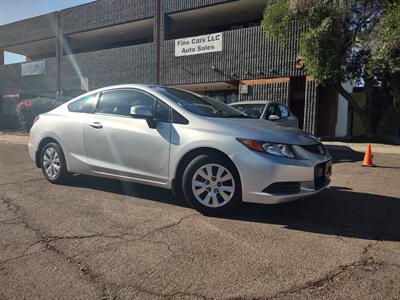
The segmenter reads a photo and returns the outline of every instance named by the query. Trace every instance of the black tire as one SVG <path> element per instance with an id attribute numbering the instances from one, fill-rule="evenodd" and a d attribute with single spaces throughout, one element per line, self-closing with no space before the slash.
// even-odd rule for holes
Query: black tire
<path id="1" fill-rule="evenodd" d="M 225 158 L 211 155 L 200 155 L 193 159 L 187 166 L 183 174 L 182 185 L 182 190 L 186 201 L 194 208 L 205 215 L 212 216 L 221 216 L 228 215 L 236 211 L 242 205 L 241 194 L 242 194 L 241 189 L 240 177 L 233 163 L 226 159 Z M 218 200 L 220 207 L 210 207 L 200 202 L 196 197 L 193 191 L 192 182 L 194 176 L 201 168 L 207 165 L 217 165 L 222 166 L 231 173 L 234 181 L 233 185 L 234 187 L 234 191 L 231 198 L 230 192 L 229 194 L 230 200 L 225 204 L 223 204 L 224 200 L 221 195 L 217 196 L 211 200 L 211 202 Z M 215 173 L 218 169 L 218 167 L 214 166 L 211 173 Z M 206 197 L 207 195 L 208 191 L 204 191 Z M 227 192 L 223 195 L 226 196 Z M 201 198 L 202 193 L 199 197 Z"/>
<path id="2" fill-rule="evenodd" d="M 57 184 L 65 182 L 68 177 L 69 173 L 68 174 L 65 158 L 63 151 L 61 147 L 58 143 L 54 142 L 48 142 L 42 149 L 40 155 L 40 165 L 43 173 L 45 177 L 49 182 Z M 59 158 L 59 169 L 58 173 L 54 176 L 50 176 L 46 171 L 45 153 L 50 149 L 54 149 L 56 152 Z"/>

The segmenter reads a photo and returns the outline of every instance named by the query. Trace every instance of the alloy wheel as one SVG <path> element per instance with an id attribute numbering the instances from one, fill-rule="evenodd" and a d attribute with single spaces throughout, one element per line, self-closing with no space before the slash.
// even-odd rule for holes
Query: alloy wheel
<path id="1" fill-rule="evenodd" d="M 226 205 L 233 197 L 235 193 L 235 183 L 234 178 L 230 171 L 224 166 L 217 164 L 208 164 L 199 168 L 194 174 L 192 180 L 192 191 L 197 201 L 208 207 L 217 208 Z"/>
<path id="2" fill-rule="evenodd" d="M 43 155 L 43 166 L 46 173 L 49 178 L 55 178 L 59 175 L 61 166 L 60 162 L 60 158 L 58 153 L 56 149 L 54 147 L 51 147 L 47 148 Z"/>

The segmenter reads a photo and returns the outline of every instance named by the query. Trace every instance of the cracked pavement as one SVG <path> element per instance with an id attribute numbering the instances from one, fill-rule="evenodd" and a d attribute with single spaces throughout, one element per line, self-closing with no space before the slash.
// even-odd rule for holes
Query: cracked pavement
<path id="1" fill-rule="evenodd" d="M 47 182 L 28 156 L 26 145 L 0 144 L 0 299 L 40 298 L 45 299 L 205 299 L 396 299 L 400 298 L 400 155 L 378 153 L 373 158 L 379 168 L 361 168 L 362 153 L 335 149 L 334 173 L 330 189 L 310 199 L 276 206 L 245 205 L 241 212 L 229 218 L 211 218 L 203 216 L 187 206 L 183 200 L 174 198 L 168 191 L 151 187 L 85 176 L 74 176 L 67 185 L 53 185 Z"/>

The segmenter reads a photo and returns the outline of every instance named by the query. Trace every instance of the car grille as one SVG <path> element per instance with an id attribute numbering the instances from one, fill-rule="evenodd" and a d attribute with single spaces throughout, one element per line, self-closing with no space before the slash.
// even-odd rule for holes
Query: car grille
<path id="1" fill-rule="evenodd" d="M 322 155 L 326 154 L 326 150 L 325 146 L 321 143 L 313 145 L 306 145 L 300 146 L 307 151 L 315 154 Z"/>

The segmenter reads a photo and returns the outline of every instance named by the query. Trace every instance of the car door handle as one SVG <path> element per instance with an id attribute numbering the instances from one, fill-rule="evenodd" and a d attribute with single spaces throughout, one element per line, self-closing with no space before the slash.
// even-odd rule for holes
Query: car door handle
<path id="1" fill-rule="evenodd" d="M 103 126 L 100 122 L 90 122 L 92 123 L 88 123 L 88 125 L 96 129 L 100 129 L 104 127 Z"/>

